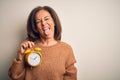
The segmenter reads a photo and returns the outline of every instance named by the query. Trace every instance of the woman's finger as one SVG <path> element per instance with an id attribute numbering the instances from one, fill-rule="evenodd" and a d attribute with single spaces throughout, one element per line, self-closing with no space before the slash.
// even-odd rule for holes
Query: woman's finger
<path id="1" fill-rule="evenodd" d="M 28 47 L 31 48 L 34 46 L 34 43 L 31 41 L 28 42 Z"/>
<path id="2" fill-rule="evenodd" d="M 28 48 L 32 48 L 34 46 L 34 42 L 30 41 L 26 41 L 22 43 L 20 47 L 20 52 L 23 53 L 24 53 L 24 51 Z"/>

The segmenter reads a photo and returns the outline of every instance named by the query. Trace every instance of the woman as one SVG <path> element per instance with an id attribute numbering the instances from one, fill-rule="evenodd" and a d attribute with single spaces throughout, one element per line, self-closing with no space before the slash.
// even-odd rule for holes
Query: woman
<path id="1" fill-rule="evenodd" d="M 28 19 L 27 26 L 27 32 L 28 36 L 26 40 L 22 43 L 15 58 L 14 59 L 13 63 L 10 68 L 8 73 L 11 79 L 16 80 L 77 80 L 77 71 L 75 66 L 74 65 L 75 61 L 76 62 L 71 46 L 66 43 L 61 41 L 61 25 L 58 17 L 55 11 L 51 8 L 47 6 L 42 7 L 40 6 L 35 8 L 31 11 L 31 12 Z M 35 48 L 36 47 L 42 48 L 42 52 L 41 50 L 42 56 L 42 63 L 39 65 L 35 67 L 30 67 L 28 64 L 27 66 L 24 58 L 25 56 L 25 50 L 29 48 L 31 49 Z"/>

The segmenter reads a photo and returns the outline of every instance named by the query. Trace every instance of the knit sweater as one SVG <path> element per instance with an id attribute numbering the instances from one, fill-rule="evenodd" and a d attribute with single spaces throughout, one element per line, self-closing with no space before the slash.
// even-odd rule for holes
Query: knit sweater
<path id="1" fill-rule="evenodd" d="M 8 74 L 12 80 L 77 80 L 77 71 L 75 66 L 74 65 L 75 61 L 76 62 L 71 46 L 64 42 L 58 41 L 58 43 L 52 46 L 47 47 L 39 45 L 40 44 L 35 44 L 35 47 L 39 47 L 42 48 L 42 52 L 41 50 L 42 56 L 42 62 L 39 66 L 33 67 L 31 67 L 27 65 L 25 65 L 26 61 L 25 63 L 24 56 L 23 59 L 21 61 L 17 61 L 16 58 L 17 56 L 14 58 L 13 63 L 10 68 Z M 20 54 L 19 52 L 17 55 Z"/>

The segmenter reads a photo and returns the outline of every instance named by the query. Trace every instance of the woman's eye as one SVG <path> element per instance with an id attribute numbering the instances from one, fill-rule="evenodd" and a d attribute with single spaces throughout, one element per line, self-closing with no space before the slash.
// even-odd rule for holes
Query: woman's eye
<path id="1" fill-rule="evenodd" d="M 36 23 L 42 23 L 40 21 L 36 21 Z"/>
<path id="2" fill-rule="evenodd" d="M 49 18 L 45 18 L 45 20 L 49 20 Z"/>

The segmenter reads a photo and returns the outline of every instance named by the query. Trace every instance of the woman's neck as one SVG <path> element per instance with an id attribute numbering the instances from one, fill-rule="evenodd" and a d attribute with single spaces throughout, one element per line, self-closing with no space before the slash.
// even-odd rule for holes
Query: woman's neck
<path id="1" fill-rule="evenodd" d="M 51 39 L 41 39 L 40 41 L 40 45 L 45 46 L 51 46 L 56 44 L 58 42 L 53 38 Z"/>

